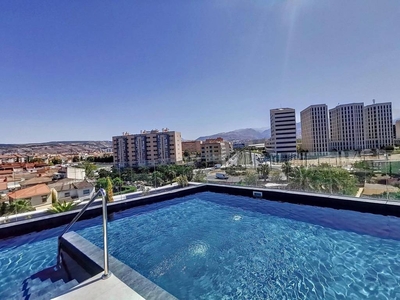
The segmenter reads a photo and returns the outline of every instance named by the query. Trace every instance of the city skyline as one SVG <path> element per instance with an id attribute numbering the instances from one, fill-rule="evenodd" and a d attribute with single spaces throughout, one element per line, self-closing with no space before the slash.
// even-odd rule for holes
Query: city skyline
<path id="1" fill-rule="evenodd" d="M 269 109 L 292 106 L 296 111 L 296 121 L 300 122 L 300 111 L 311 105 L 325 103 L 330 109 L 340 104 L 363 102 L 367 106 L 375 99 L 377 103 L 393 102 L 393 119 L 400 118 L 400 88 L 397 84 L 400 77 L 400 41 L 398 37 L 400 3 L 389 1 L 300 1 L 272 1 L 265 3 L 258 1 L 204 1 L 197 3 L 174 1 L 162 4 L 121 1 L 117 3 L 79 2 L 62 3 L 7 1 L 0 3 L 0 66 L 0 101 L 4 110 L 0 122 L 1 143 L 33 143 L 69 140 L 108 140 L 124 131 L 137 133 L 141 130 L 167 127 L 181 132 L 184 140 L 196 139 L 200 136 L 239 129 L 269 127 Z"/>

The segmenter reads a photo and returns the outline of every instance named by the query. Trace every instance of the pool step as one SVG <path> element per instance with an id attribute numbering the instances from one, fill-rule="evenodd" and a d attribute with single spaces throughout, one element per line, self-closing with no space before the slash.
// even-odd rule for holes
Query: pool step
<path id="1" fill-rule="evenodd" d="M 73 287 L 79 284 L 77 280 L 73 280 L 66 282 L 61 279 L 54 282 L 50 279 L 43 281 L 37 278 L 30 281 L 29 284 L 23 291 L 20 291 L 11 295 L 6 299 L 21 299 L 25 300 L 44 299 L 49 299 L 53 297 L 56 297 L 68 291 Z"/>
<path id="2" fill-rule="evenodd" d="M 70 281 L 66 283 L 61 280 L 56 282 L 58 284 L 53 284 L 48 286 L 45 288 L 36 291 L 31 294 L 29 300 L 40 299 L 48 299 L 59 296 L 60 295 L 68 291 L 73 287 L 77 285 L 78 285 L 78 281 L 74 280 Z"/>
<path id="3" fill-rule="evenodd" d="M 6 297 L 7 299 L 21 299 L 25 300 L 40 299 L 48 299 L 56 297 L 69 291 L 73 287 L 79 284 L 79 278 L 73 277 L 72 276 L 69 269 L 54 267 L 50 267 L 39 272 L 25 279 L 22 283 L 21 289 L 18 291 L 11 291 L 2 294 L 2 297 Z M 76 272 L 80 270 L 78 267 L 71 264 L 70 269 Z"/>

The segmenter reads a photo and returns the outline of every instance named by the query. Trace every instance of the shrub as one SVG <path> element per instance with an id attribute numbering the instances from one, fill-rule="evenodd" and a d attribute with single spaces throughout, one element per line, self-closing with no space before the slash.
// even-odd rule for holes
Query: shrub
<path id="1" fill-rule="evenodd" d="M 177 185 L 178 184 L 180 187 L 184 187 L 188 185 L 188 180 L 186 176 L 187 175 L 182 175 L 176 178 Z"/>
<path id="2" fill-rule="evenodd" d="M 63 201 L 63 203 L 58 203 L 60 202 L 53 203 L 52 208 L 50 208 L 47 210 L 51 213 L 59 213 L 69 211 L 75 208 L 77 204 L 73 202 L 69 202 Z"/>

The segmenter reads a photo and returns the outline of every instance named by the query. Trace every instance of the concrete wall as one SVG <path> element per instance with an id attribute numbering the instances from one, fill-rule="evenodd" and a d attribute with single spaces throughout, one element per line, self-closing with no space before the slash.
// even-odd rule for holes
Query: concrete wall
<path id="1" fill-rule="evenodd" d="M 75 190 L 77 191 L 77 196 L 81 199 L 91 198 L 94 194 L 95 192 L 95 188 L 94 187 L 90 188 L 87 188 Z M 89 190 L 89 194 L 86 194 L 83 192 L 87 190 Z"/>
<path id="2" fill-rule="evenodd" d="M 39 206 L 43 205 L 50 204 L 52 203 L 51 198 L 51 193 L 43 196 L 46 196 L 46 202 L 43 202 L 42 200 L 42 196 L 38 196 L 32 197 L 31 196 L 30 201 L 32 205 L 33 206 Z"/>
<path id="3" fill-rule="evenodd" d="M 85 169 L 81 168 L 67 167 L 67 178 L 71 179 L 84 180 L 85 178 Z"/>

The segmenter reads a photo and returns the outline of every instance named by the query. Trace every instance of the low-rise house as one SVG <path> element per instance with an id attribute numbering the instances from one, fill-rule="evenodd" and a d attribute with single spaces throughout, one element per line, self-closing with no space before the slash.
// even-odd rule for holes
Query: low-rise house
<path id="1" fill-rule="evenodd" d="M 8 187 L 7 186 L 7 182 L 0 182 L 0 199 L 4 199 L 9 191 Z"/>
<path id="2" fill-rule="evenodd" d="M 41 173 L 39 176 L 29 179 L 22 181 L 21 182 L 21 186 L 24 187 L 34 186 L 35 185 L 44 183 L 45 184 L 46 184 L 52 181 L 52 178 L 44 176 L 41 176 Z"/>
<path id="3" fill-rule="evenodd" d="M 58 171 L 58 172 L 54 174 L 54 180 L 67 178 L 70 179 L 80 180 L 84 180 L 86 176 L 85 174 L 85 170 L 84 168 L 80 168 L 72 167 L 66 166 L 68 167 L 61 167 Z"/>
<path id="4" fill-rule="evenodd" d="M 14 155 L 0 155 L 0 164 L 4 164 L 17 162 L 17 157 Z"/>
<path id="5" fill-rule="evenodd" d="M 62 202 L 62 201 L 66 201 L 85 200 L 90 199 L 94 195 L 95 189 L 94 185 L 85 180 L 79 182 L 73 181 L 67 179 L 63 179 L 55 183 L 47 185 L 58 192 L 58 200 Z"/>
<path id="6" fill-rule="evenodd" d="M 14 200 L 23 199 L 30 201 L 32 206 L 38 206 L 50 204 L 52 203 L 51 198 L 51 192 L 49 187 L 45 184 L 39 184 L 34 186 L 33 186 L 19 190 L 9 193 L 8 192 L 8 197 L 10 202 L 13 202 Z"/>
<path id="7" fill-rule="evenodd" d="M 7 181 L 7 186 L 8 190 L 12 190 L 19 189 L 21 188 L 20 182 L 22 181 Z"/>

